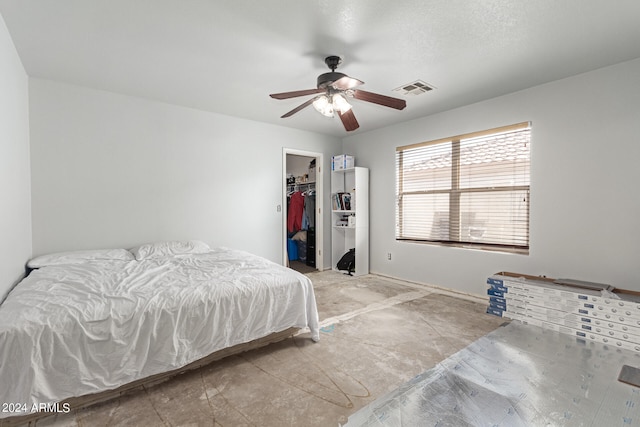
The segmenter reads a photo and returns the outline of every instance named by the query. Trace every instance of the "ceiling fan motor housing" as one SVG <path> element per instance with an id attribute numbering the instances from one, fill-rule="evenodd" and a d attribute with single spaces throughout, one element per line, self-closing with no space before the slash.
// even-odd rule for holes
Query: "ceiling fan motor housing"
<path id="1" fill-rule="evenodd" d="M 329 86 L 334 82 L 338 80 L 343 77 L 346 77 L 345 73 L 335 72 L 334 71 L 322 74 L 317 78 L 317 88 L 320 89 L 325 88 Z"/>

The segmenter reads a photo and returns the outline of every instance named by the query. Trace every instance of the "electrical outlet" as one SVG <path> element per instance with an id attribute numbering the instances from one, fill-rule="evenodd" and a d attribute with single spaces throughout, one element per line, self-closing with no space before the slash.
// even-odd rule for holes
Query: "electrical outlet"
<path id="1" fill-rule="evenodd" d="M 277 212 L 281 212 L 281 205 L 277 205 Z"/>
<path id="2" fill-rule="evenodd" d="M 392 255 L 391 253 L 387 253 L 387 259 L 390 260 L 392 259 Z"/>

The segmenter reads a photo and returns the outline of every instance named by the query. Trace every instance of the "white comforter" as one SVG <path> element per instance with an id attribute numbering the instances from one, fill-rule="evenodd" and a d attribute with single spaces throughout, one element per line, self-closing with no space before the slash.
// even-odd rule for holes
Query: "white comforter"
<path id="1" fill-rule="evenodd" d="M 15 288 L 0 307 L 0 402 L 10 402 L 31 408 L 34 403 L 48 403 L 114 388 L 138 379 L 184 366 L 217 350 L 256 339 L 292 327 L 309 327 L 314 341 L 319 338 L 317 309 L 311 281 L 305 276 L 260 257 L 241 251 L 220 248 L 204 254 L 138 261 L 98 261 L 82 264 L 45 267 L 34 271 Z M 17 414 L 2 411 L 0 418 Z"/>

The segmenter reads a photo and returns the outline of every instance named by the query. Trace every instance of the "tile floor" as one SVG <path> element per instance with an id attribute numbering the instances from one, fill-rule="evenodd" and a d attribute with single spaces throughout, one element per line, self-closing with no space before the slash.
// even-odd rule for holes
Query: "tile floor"
<path id="1" fill-rule="evenodd" d="M 36 426 L 338 426 L 346 422 L 349 415 L 498 327 L 504 320 L 485 313 L 486 305 L 472 299 L 465 299 L 431 288 L 373 275 L 356 278 L 332 271 L 308 273 L 314 284 L 322 328 L 320 343 L 313 343 L 307 333 L 257 350 L 227 358 L 155 386 L 135 390 L 120 398 L 68 414 L 38 420 Z"/>

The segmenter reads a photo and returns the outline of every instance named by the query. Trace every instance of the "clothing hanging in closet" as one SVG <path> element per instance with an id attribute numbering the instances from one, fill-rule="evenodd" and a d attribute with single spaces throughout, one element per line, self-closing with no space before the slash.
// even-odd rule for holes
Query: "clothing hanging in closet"
<path id="1" fill-rule="evenodd" d="M 304 209 L 304 195 L 299 191 L 295 191 L 297 192 L 292 193 L 289 199 L 289 203 L 287 219 L 287 224 L 288 232 L 292 233 L 302 229 L 302 220 Z"/>
<path id="2" fill-rule="evenodd" d="M 304 192 L 296 191 L 292 193 L 288 196 L 288 203 L 287 226 L 289 234 L 301 230 L 315 229 L 315 190 L 311 189 Z"/>

